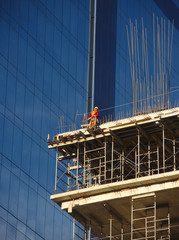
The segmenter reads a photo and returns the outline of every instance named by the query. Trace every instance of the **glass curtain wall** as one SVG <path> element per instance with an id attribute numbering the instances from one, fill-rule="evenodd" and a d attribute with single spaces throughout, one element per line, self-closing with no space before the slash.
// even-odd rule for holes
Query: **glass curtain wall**
<path id="1" fill-rule="evenodd" d="M 178 78 L 179 61 L 177 61 L 179 50 L 178 40 L 179 36 L 178 30 L 179 23 L 178 10 L 179 6 L 178 1 L 158 0 L 147 1 L 139 0 L 116 0 L 112 1 L 104 0 L 98 0 L 96 14 L 96 34 L 95 57 L 94 104 L 100 108 L 100 115 L 106 120 L 114 119 L 113 112 L 115 112 L 115 119 L 131 116 L 134 112 L 139 113 L 148 111 L 152 108 L 156 110 L 160 108 L 173 107 L 178 106 L 178 93 L 179 89 Z M 168 104 L 168 89 L 170 89 L 170 100 Z M 174 27 L 172 31 L 172 23 L 174 19 Z M 136 110 L 132 104 L 137 101 L 135 105 Z M 131 75 L 131 65 L 133 73 Z M 131 79 L 135 76 L 135 81 Z M 133 61 L 132 65 L 130 61 Z"/>
<path id="2" fill-rule="evenodd" d="M 50 239 L 72 239 L 72 219 L 50 200 L 50 195 L 54 193 L 55 169 L 55 152 L 47 150 L 47 136 L 49 132 L 52 136 L 74 124 L 76 112 L 85 112 L 86 108 L 88 51 L 89 7 L 89 0 L 0 0 L 0 7 L 0 239 Z"/>
<path id="3" fill-rule="evenodd" d="M 147 92 L 147 85 L 143 82 L 147 71 L 149 75 L 149 87 L 150 91 L 149 98 L 154 99 L 153 108 L 157 105 L 155 96 L 159 96 L 162 88 L 166 88 L 166 82 L 164 86 L 160 86 L 154 85 L 154 70 L 155 72 L 155 80 L 157 77 L 157 62 L 163 64 L 167 72 L 169 71 L 168 66 L 168 50 L 171 54 L 171 73 L 168 77 L 170 80 L 170 107 L 176 107 L 179 103 L 178 93 L 179 89 L 179 81 L 178 77 L 179 73 L 179 63 L 178 59 L 179 53 L 179 21 L 178 12 L 179 6 L 178 1 L 158 0 L 149 1 L 135 0 L 137 1 L 129 0 L 124 1 L 122 0 L 118 0 L 117 13 L 117 31 L 116 58 L 116 69 L 115 92 L 115 112 L 117 118 L 132 115 L 133 109 L 133 89 L 131 72 L 128 41 L 127 32 L 126 28 L 128 27 L 130 46 L 131 50 L 131 33 L 132 31 L 130 27 L 133 23 L 133 44 L 134 52 L 137 47 L 137 43 L 135 44 L 134 28 L 137 23 L 138 37 L 138 47 L 140 62 L 140 66 L 134 66 L 135 74 L 139 74 L 139 68 L 140 70 L 141 83 L 143 87 Z M 142 23 L 144 28 L 144 35 L 145 47 L 148 51 L 148 56 L 146 57 L 147 61 L 148 71 L 142 65 L 142 56 L 142 52 L 144 48 L 144 43 L 142 43 Z M 140 99 L 139 104 L 143 104 L 143 109 L 148 106 L 147 100 L 148 96 L 147 93 L 140 93 L 139 83 L 135 83 L 134 89 L 139 89 L 138 94 L 142 96 Z M 172 42 L 172 22 L 174 19 L 173 38 Z M 155 28 L 155 36 L 153 33 L 153 28 Z M 160 75 L 160 70 L 158 70 L 158 75 Z M 158 22 L 158 31 L 157 28 L 157 20 Z M 158 52 L 160 46 L 160 54 Z M 155 50 L 155 58 L 154 55 L 154 48 Z M 154 62 L 155 64 L 155 71 L 154 68 Z M 130 20 L 132 24 L 130 26 Z M 161 59 L 158 59 L 160 55 Z"/>

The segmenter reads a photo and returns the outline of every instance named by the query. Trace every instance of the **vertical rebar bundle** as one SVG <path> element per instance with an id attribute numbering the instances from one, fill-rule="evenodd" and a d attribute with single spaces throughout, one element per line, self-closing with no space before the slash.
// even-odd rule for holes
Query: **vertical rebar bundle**
<path id="1" fill-rule="evenodd" d="M 141 36 L 139 39 L 137 19 L 134 24 L 130 19 L 130 25 L 126 27 L 129 55 L 131 73 L 133 92 L 133 114 L 144 113 L 168 108 L 170 107 L 169 100 L 170 91 L 171 73 L 172 46 L 173 39 L 173 35 L 174 19 L 172 22 L 172 27 L 170 27 L 170 22 L 168 19 L 168 32 L 167 34 L 165 19 L 161 18 L 160 24 L 157 16 L 156 21 L 153 13 L 153 50 L 151 50 L 152 46 L 150 43 L 150 50 L 148 48 L 150 41 L 148 41 L 147 30 L 144 26 L 143 18 L 142 17 Z M 153 61 L 153 64 L 150 63 Z"/>

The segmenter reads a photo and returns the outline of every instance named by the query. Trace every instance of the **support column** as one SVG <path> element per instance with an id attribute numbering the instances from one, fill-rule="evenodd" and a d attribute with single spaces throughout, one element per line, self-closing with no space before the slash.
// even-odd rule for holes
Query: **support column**
<path id="1" fill-rule="evenodd" d="M 112 219 L 113 221 L 112 216 L 111 214 L 109 221 L 110 219 L 110 240 L 112 240 Z"/>
<path id="2" fill-rule="evenodd" d="M 113 161 L 114 153 L 113 155 L 114 149 L 114 138 L 112 135 L 112 146 L 111 159 L 111 183 L 113 180 Z"/>
<path id="3" fill-rule="evenodd" d="M 154 195 L 154 240 L 158 239 L 157 238 L 156 224 L 156 210 L 157 206 L 156 201 L 156 195 Z"/>
<path id="4" fill-rule="evenodd" d="M 133 198 L 131 201 L 131 240 L 133 240 Z"/>
<path id="5" fill-rule="evenodd" d="M 122 182 L 124 179 L 124 162 L 125 160 L 124 155 L 125 153 L 123 149 L 122 151 Z"/>
<path id="6" fill-rule="evenodd" d="M 56 187 L 57 183 L 57 174 L 58 160 L 58 152 L 56 150 L 56 165 L 55 178 L 55 193 L 56 195 L 57 187 L 57 185 Z"/>
<path id="7" fill-rule="evenodd" d="M 70 159 L 68 162 L 68 189 L 66 190 L 70 191 Z"/>
<path id="8" fill-rule="evenodd" d="M 165 172 L 165 136 L 164 125 L 162 125 L 162 130 L 163 144 L 163 172 Z"/>
<path id="9" fill-rule="evenodd" d="M 122 225 L 121 232 L 121 240 L 124 240 L 124 236 L 123 234 L 124 232 L 123 227 Z"/>
<path id="10" fill-rule="evenodd" d="M 77 173 L 76 180 L 76 185 L 78 190 L 79 188 L 79 142 L 77 145 L 77 170 L 76 175 Z"/>
<path id="11" fill-rule="evenodd" d="M 158 175 L 160 171 L 159 170 L 160 166 L 159 161 L 159 145 L 157 143 L 157 161 L 158 173 Z"/>
<path id="12" fill-rule="evenodd" d="M 137 156 L 137 149 L 135 149 L 135 178 L 137 178 L 138 170 Z"/>
<path id="13" fill-rule="evenodd" d="M 138 129 L 138 176 L 139 178 L 140 168 L 140 133 Z"/>
<path id="14" fill-rule="evenodd" d="M 84 187 L 86 187 L 86 142 L 84 142 L 84 165 L 83 163 L 84 170 L 84 174 L 83 179 Z"/>
<path id="15" fill-rule="evenodd" d="M 173 137 L 173 159 L 174 163 L 173 161 L 174 167 L 174 171 L 176 171 L 176 154 L 175 141 L 175 137 Z"/>
<path id="16" fill-rule="evenodd" d="M 91 240 L 91 221 L 89 225 L 88 236 L 88 240 Z"/>
<path id="17" fill-rule="evenodd" d="M 150 153 L 150 142 L 148 142 L 148 175 L 150 175 L 151 163 L 151 161 L 150 156 L 151 158 Z"/>
<path id="18" fill-rule="evenodd" d="M 106 183 L 106 139 L 105 137 L 104 148 L 104 180 Z"/>
<path id="19" fill-rule="evenodd" d="M 73 218 L 73 240 L 75 240 L 75 218 Z"/>

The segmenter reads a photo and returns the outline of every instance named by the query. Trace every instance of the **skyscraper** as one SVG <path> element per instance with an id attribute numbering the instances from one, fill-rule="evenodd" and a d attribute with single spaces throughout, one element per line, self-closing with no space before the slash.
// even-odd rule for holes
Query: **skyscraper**
<path id="1" fill-rule="evenodd" d="M 55 169 L 54 152 L 48 151 L 46 139 L 49 132 L 52 137 L 59 132 L 64 132 L 75 128 L 75 123 L 80 127 L 83 116 L 93 105 L 98 105 L 102 111 L 99 113 L 104 117 L 109 114 L 117 117 L 132 110 L 133 95 L 126 26 L 130 26 L 130 20 L 135 23 L 136 19 L 139 27 L 139 39 L 142 39 L 142 28 L 141 17 L 148 32 L 147 44 L 149 53 L 153 51 L 153 39 L 151 34 L 153 26 L 153 13 L 161 19 L 165 19 L 166 25 L 170 19 L 170 38 L 171 36 L 171 22 L 174 18 L 174 28 L 173 35 L 170 98 L 171 106 L 177 105 L 178 97 L 178 15 L 178 0 L 167 1 L 115 0 L 100 0 L 94 1 L 93 12 L 95 20 L 94 26 L 93 67 L 93 77 L 89 79 L 88 65 L 90 53 L 89 43 L 90 35 L 91 8 L 89 0 L 0 0 L 0 7 L 0 151 L 0 239 L 72 239 L 72 219 L 49 199 L 54 189 Z M 166 26 L 165 30 L 167 43 L 168 30 Z M 89 81 L 91 81 L 91 93 L 89 94 Z M 149 59 L 149 67 L 153 60 Z"/>
<path id="2" fill-rule="evenodd" d="M 54 134 L 59 132 L 60 116 L 64 116 L 64 125 L 72 125 L 75 119 L 76 111 L 84 112 L 86 107 L 86 87 L 88 54 L 89 1 L 45 1 L 18 0 L 20 1 L 2 0 L 0 4 L 0 110 L 0 204 L 1 208 L 0 223 L 0 239 L 70 239 L 72 234 L 71 219 L 50 201 L 50 195 L 54 188 L 55 165 L 53 152 L 49 152 L 47 148 L 47 136 L 49 132 Z"/>

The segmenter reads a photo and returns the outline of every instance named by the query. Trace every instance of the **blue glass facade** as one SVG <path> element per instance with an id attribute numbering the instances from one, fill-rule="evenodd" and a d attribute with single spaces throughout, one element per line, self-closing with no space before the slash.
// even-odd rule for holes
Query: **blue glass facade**
<path id="1" fill-rule="evenodd" d="M 64 116 L 65 125 L 71 125 L 75 119 L 76 111 L 84 112 L 86 107 L 86 88 L 88 53 L 89 1 L 59 0 L 16 0 L 1 0 L 0 5 L 0 126 L 0 239 L 39 239 L 72 239 L 72 219 L 50 200 L 50 196 L 53 192 L 55 175 L 55 154 L 47 149 L 47 134 L 55 135 L 59 131 L 57 117 Z"/>
<path id="2" fill-rule="evenodd" d="M 102 116 L 115 113 L 117 119 L 125 116 L 132 115 L 133 107 L 133 90 L 129 54 L 128 41 L 126 27 L 129 27 L 130 42 L 131 40 L 130 20 L 134 27 L 137 20 L 138 34 L 138 40 L 141 62 L 142 56 L 142 18 L 143 20 L 143 24 L 146 29 L 147 33 L 148 64 L 149 68 L 149 76 L 154 78 L 153 55 L 153 14 L 155 17 L 154 25 L 156 30 L 157 28 L 157 17 L 160 29 L 160 37 L 162 40 L 162 34 L 165 35 L 165 39 L 163 38 L 163 46 L 165 40 L 165 58 L 167 65 L 168 37 L 170 42 L 169 47 L 172 53 L 171 64 L 170 91 L 170 107 L 174 107 L 178 102 L 178 63 L 178 34 L 179 10 L 177 1 L 161 0 L 147 1 L 135 0 L 137 1 L 129 0 L 125 1 L 121 0 L 116 1 L 98 0 L 97 2 L 96 19 L 96 39 L 95 52 L 96 56 L 95 60 L 94 99 L 94 105 L 99 105 Z M 155 31 L 155 49 L 156 53 L 155 60 L 157 63 L 157 30 Z M 172 22 L 174 19 L 174 24 L 172 50 L 171 49 L 172 27 Z M 140 63 L 141 73 L 146 70 L 142 68 L 142 62 Z M 153 90 L 153 95 L 157 95 L 155 87 Z M 169 34 L 168 33 L 168 20 L 170 24 Z M 143 79 L 140 83 L 144 86 Z M 149 85 L 150 89 L 152 88 L 150 83 Z M 164 28 L 164 20 L 165 22 L 165 31 Z M 133 47 L 135 47 L 134 43 L 133 41 Z"/>
<path id="3" fill-rule="evenodd" d="M 56 135 L 61 130 L 59 116 L 64 116 L 64 125 L 66 126 L 74 124 L 76 113 L 86 113 L 87 97 L 87 79 L 89 23 L 89 0 L 0 0 L 0 7 L 0 239 L 61 239 L 65 240 L 72 239 L 72 219 L 50 200 L 50 196 L 53 192 L 55 175 L 55 153 L 47 149 L 47 138 L 48 132 L 52 136 Z M 112 107 L 111 113 L 115 110 L 116 116 L 121 112 L 126 112 L 132 109 L 132 84 L 127 40 L 126 27 L 131 20 L 141 22 L 142 16 L 145 24 L 150 34 L 152 30 L 153 13 L 157 16 L 162 17 L 167 20 L 175 19 L 171 76 L 171 106 L 177 105 L 178 99 L 179 52 L 178 11 L 178 1 L 156 0 L 150 1 L 134 0 L 104 0 L 98 0 L 96 14 L 96 63 L 95 67 L 94 104 L 103 109 Z M 152 43 L 152 38 L 149 33 L 148 49 Z M 82 121 L 78 116 L 78 127 Z M 172 5 L 173 12 L 168 11 Z"/>
<path id="4" fill-rule="evenodd" d="M 106 0 L 101 1 L 97 1 L 96 12 L 96 36 L 95 59 L 95 70 L 94 93 L 94 102 L 100 109 L 104 109 L 112 107 L 110 106 L 115 106 L 115 83 L 116 61 L 116 39 L 117 31 L 116 33 L 117 26 L 116 28 L 117 22 L 117 0 L 110 1 Z M 106 115 L 114 113 L 114 109 L 108 109 L 101 114 Z"/>

